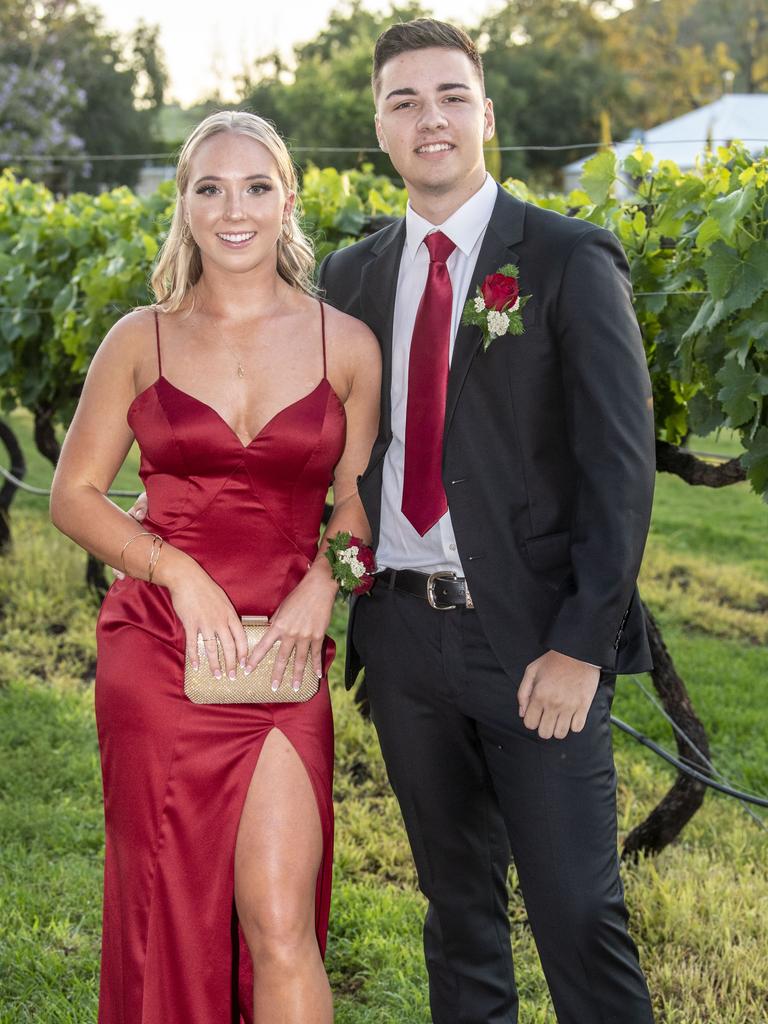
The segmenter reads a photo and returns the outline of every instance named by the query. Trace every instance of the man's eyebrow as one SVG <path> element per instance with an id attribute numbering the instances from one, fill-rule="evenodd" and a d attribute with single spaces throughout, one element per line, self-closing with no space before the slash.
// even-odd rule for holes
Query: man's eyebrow
<path id="1" fill-rule="evenodd" d="M 393 90 L 384 98 L 387 100 L 394 96 L 398 96 L 405 95 L 411 96 L 416 95 L 416 90 L 412 88 L 408 87 Z"/>
<path id="2" fill-rule="evenodd" d="M 254 174 L 246 177 L 244 180 L 248 181 L 259 180 L 272 181 L 271 176 L 267 174 Z M 196 180 L 197 181 L 193 184 L 196 185 L 203 181 L 220 181 L 224 179 L 219 176 L 213 175 L 205 175 Z"/>
<path id="3" fill-rule="evenodd" d="M 437 86 L 437 92 L 451 91 L 461 89 L 469 91 L 470 87 L 464 83 L 459 82 L 455 83 L 443 83 Z M 411 87 L 404 87 L 399 89 L 393 90 L 384 98 L 388 101 L 391 97 L 404 95 L 411 96 L 417 95 L 417 91 Z"/>

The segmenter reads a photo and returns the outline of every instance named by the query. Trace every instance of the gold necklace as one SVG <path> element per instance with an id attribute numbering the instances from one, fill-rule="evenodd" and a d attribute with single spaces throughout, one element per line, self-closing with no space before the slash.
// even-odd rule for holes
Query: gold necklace
<path id="1" fill-rule="evenodd" d="M 234 351 L 220 334 L 220 339 L 222 343 L 232 356 L 237 364 L 237 376 L 242 379 L 247 375 L 241 361 Z M 272 313 L 268 319 L 267 324 L 271 323 L 276 313 Z M 279 304 L 277 308 L 279 309 Z"/>
<path id="2" fill-rule="evenodd" d="M 242 364 L 240 360 L 237 356 L 232 349 L 222 337 L 220 339 L 237 363 L 237 375 L 240 379 L 245 377 L 245 371 Z"/>

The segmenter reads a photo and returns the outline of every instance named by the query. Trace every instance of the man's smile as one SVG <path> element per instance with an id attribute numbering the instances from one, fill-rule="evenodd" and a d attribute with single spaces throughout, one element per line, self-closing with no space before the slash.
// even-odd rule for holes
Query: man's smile
<path id="1" fill-rule="evenodd" d="M 452 151 L 455 147 L 453 144 L 445 142 L 435 142 L 421 145 L 417 148 L 415 152 L 420 155 L 438 153 Z"/>

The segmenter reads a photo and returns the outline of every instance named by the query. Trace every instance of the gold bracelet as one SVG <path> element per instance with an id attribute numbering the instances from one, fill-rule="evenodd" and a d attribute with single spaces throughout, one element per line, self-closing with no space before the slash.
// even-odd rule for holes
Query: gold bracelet
<path id="1" fill-rule="evenodd" d="M 161 539 L 158 535 L 149 533 L 148 531 L 141 531 L 128 539 L 123 546 L 121 551 L 120 558 L 122 570 L 125 575 L 129 575 L 126 568 L 125 561 L 125 552 L 128 546 L 135 540 L 141 537 L 149 537 Z"/>
<path id="2" fill-rule="evenodd" d="M 153 535 L 153 540 L 152 549 L 150 553 L 149 559 L 148 578 L 147 582 L 151 584 L 153 581 L 153 576 L 155 568 L 159 559 L 160 553 L 164 542 L 162 537 L 158 535 Z"/>

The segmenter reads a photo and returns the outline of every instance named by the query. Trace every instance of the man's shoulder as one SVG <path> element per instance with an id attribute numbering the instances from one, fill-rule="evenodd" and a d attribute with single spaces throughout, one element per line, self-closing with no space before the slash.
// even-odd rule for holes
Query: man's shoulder
<path id="1" fill-rule="evenodd" d="M 571 217 L 564 213 L 560 213 L 556 210 L 549 210 L 545 207 L 525 202 L 525 225 L 528 229 L 533 228 L 537 230 L 551 232 L 564 239 L 580 239 L 591 232 L 605 230 L 596 224 L 592 223 L 588 220 L 582 220 L 578 217 Z"/>
<path id="2" fill-rule="evenodd" d="M 561 242 L 575 244 L 588 235 L 592 235 L 596 238 L 611 236 L 611 232 L 591 222 L 542 207 L 530 202 L 525 202 L 526 212 L 526 231 L 558 239 Z"/>
<path id="3" fill-rule="evenodd" d="M 335 266 L 350 266 L 363 263 L 371 256 L 390 243 L 395 240 L 403 224 L 403 218 L 397 218 L 396 220 L 373 233 L 348 246 L 336 250 L 329 254 Z"/>

